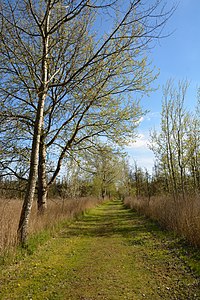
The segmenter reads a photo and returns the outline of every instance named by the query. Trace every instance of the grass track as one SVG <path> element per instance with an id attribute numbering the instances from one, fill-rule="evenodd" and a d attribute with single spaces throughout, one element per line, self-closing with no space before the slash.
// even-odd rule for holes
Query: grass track
<path id="1" fill-rule="evenodd" d="M 100 299 L 111 300 L 125 299 L 134 300 L 146 299 L 151 300 L 163 299 L 170 300 L 187 300 L 200 299 L 200 280 L 192 274 L 188 267 L 176 252 L 176 242 L 160 230 L 152 223 L 139 216 L 129 209 L 125 209 L 120 201 L 113 201 L 100 206 L 92 210 L 85 216 L 65 227 L 53 238 L 32 255 L 15 265 L 9 266 L 0 273 L 0 299 L 55 300 L 96 300 Z"/>

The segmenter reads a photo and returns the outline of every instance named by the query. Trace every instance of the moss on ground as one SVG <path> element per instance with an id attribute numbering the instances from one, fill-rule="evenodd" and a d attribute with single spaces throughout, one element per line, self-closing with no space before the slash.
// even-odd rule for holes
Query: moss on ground
<path id="1" fill-rule="evenodd" d="M 55 237 L 48 240 L 34 253 L 15 264 L 5 267 L 0 273 L 0 299 L 26 299 L 33 300 L 40 299 L 93 300 L 103 299 L 112 300 L 124 299 L 135 300 L 145 299 L 152 300 L 162 299 L 171 300 L 187 300 L 200 299 L 200 281 L 197 273 L 192 272 L 191 267 L 198 271 L 199 265 L 199 256 L 187 252 L 178 239 L 160 230 L 158 226 L 124 207 L 120 201 L 113 201 L 100 206 L 74 222 L 63 227 Z"/>

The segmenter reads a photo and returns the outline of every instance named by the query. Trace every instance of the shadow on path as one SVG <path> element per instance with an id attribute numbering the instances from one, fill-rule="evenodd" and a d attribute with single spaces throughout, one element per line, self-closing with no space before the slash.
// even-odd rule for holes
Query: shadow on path
<path id="1" fill-rule="evenodd" d="M 132 237 L 138 233 L 147 232 L 147 228 L 144 226 L 145 222 L 143 217 L 138 216 L 138 214 L 131 210 L 126 208 L 120 201 L 113 201 L 100 206 L 93 211 L 83 217 L 79 220 L 75 222 L 64 232 L 62 232 L 62 237 L 77 236 L 100 237 L 105 236 L 110 237 L 118 235 L 125 237 Z"/>

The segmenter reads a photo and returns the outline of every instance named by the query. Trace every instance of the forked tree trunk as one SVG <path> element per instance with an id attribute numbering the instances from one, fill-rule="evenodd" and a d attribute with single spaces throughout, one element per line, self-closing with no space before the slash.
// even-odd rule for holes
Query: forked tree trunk
<path id="1" fill-rule="evenodd" d="M 38 103 L 36 116 L 34 130 L 34 134 L 32 144 L 30 167 L 30 169 L 27 189 L 22 209 L 18 229 L 18 239 L 23 246 L 26 242 L 28 233 L 28 225 L 35 191 L 38 175 L 38 165 L 39 155 L 40 139 L 42 131 L 43 126 L 44 110 L 44 106 L 47 95 L 48 77 L 48 49 L 49 37 L 44 35 L 48 32 L 49 23 L 49 19 L 50 15 L 48 15 L 45 23 L 45 27 L 43 39 L 43 52 L 41 68 L 41 85 L 38 91 Z"/>
<path id="2" fill-rule="evenodd" d="M 49 36 L 48 36 L 50 16 L 50 10 L 48 7 L 47 12 L 44 21 L 43 26 L 39 27 L 42 33 L 42 48 L 41 71 L 41 84 L 38 90 L 38 103 L 36 116 L 34 130 L 34 134 L 33 138 L 31 154 L 30 169 L 27 189 L 22 209 L 18 229 L 18 237 L 19 241 L 23 246 L 26 242 L 28 233 L 28 225 L 30 217 L 31 210 L 33 202 L 36 185 L 38 176 L 38 166 L 40 142 L 43 127 L 44 111 L 44 106 L 47 95 L 48 85 L 48 66 L 49 44 Z"/>
<path id="3" fill-rule="evenodd" d="M 43 93 L 39 99 L 37 112 L 34 130 L 34 134 L 33 138 L 31 154 L 30 169 L 29 175 L 28 184 L 23 205 L 22 209 L 19 223 L 18 228 L 18 239 L 21 244 L 24 245 L 26 241 L 28 232 L 28 224 L 31 210 L 35 192 L 36 182 L 37 182 L 38 168 L 39 148 L 41 131 L 43 120 L 44 101 L 46 97 L 46 93 Z"/>

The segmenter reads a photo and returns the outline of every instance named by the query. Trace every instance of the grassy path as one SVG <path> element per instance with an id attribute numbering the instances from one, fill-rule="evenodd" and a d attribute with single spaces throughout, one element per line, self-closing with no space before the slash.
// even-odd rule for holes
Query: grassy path
<path id="1" fill-rule="evenodd" d="M 72 223 L 44 245 L 35 253 L 22 261 L 1 271 L 0 278 L 0 299 L 18 299 L 65 300 L 96 300 L 100 299 L 113 300 L 123 299 L 136 300 L 142 299 L 155 300 L 159 299 L 174 300 L 187 300 L 200 299 L 200 280 L 191 273 L 185 263 L 176 255 L 175 242 L 172 238 L 167 237 L 154 225 L 140 217 L 130 210 L 124 208 L 120 201 L 113 201 L 98 207 L 79 220 Z"/>

